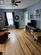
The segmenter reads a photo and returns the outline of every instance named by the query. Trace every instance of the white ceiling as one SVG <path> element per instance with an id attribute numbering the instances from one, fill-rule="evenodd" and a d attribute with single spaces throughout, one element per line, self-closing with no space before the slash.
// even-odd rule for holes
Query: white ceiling
<path id="1" fill-rule="evenodd" d="M 11 3 L 11 0 L 4 0 L 4 2 L 1 1 L 0 4 L 0 8 L 5 9 L 23 9 L 28 7 L 40 1 L 41 0 L 21 0 L 21 3 L 17 4 L 20 6 L 15 6 L 13 5 L 12 7 Z"/>

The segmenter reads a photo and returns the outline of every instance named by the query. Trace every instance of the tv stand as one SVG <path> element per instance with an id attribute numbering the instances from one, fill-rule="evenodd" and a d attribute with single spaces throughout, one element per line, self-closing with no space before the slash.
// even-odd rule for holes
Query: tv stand
<path id="1" fill-rule="evenodd" d="M 41 37 L 41 30 L 37 28 L 27 25 L 26 27 L 26 31 L 27 31 L 33 36 L 34 40 L 40 40 L 37 38 Z"/>
<path id="2" fill-rule="evenodd" d="M 26 27 L 26 31 L 27 30 L 31 33 L 35 31 L 37 29 L 31 26 L 27 25 Z"/>

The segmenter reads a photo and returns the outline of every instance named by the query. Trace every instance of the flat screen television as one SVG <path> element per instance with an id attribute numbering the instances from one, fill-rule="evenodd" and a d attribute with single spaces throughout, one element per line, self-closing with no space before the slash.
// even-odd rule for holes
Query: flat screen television
<path id="1" fill-rule="evenodd" d="M 28 25 L 36 28 L 37 21 L 35 20 L 31 20 L 31 22 L 26 25 Z"/>
<path id="2" fill-rule="evenodd" d="M 32 27 L 36 27 L 37 21 L 35 20 L 31 20 L 31 25 Z"/>

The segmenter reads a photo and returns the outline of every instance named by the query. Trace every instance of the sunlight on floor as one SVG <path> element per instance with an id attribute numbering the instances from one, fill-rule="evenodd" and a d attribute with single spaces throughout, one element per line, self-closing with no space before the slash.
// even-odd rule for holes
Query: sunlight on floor
<path id="1" fill-rule="evenodd" d="M 25 31 L 27 29 L 22 29 Z"/>
<path id="2" fill-rule="evenodd" d="M 8 37 L 10 38 L 10 42 L 13 43 L 17 42 L 16 41 L 16 34 L 12 32 L 11 33 Z"/>

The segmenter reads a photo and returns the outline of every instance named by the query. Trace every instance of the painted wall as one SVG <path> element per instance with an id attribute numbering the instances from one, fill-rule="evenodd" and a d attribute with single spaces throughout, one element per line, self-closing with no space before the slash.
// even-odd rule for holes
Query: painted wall
<path id="1" fill-rule="evenodd" d="M 8 9 L 0 9 L 0 13 L 2 13 L 3 18 L 3 22 L 5 21 L 4 12 L 14 12 L 14 15 L 19 15 L 19 26 L 20 28 L 24 27 L 24 10 L 20 9 L 18 10 Z M 6 25 L 5 24 L 5 23 L 2 24 Z"/>
<path id="2" fill-rule="evenodd" d="M 25 9 L 28 11 L 28 15 L 29 15 L 28 19 L 30 19 L 30 14 L 34 14 L 34 11 L 38 9 L 41 9 L 41 0 L 38 2 L 38 3 L 27 8 Z M 34 18 L 38 21 L 37 22 L 37 27 L 41 29 L 41 17 L 37 20 L 37 19 L 38 18 Z"/>
<path id="3" fill-rule="evenodd" d="M 24 26 L 24 10 L 14 10 L 15 14 L 15 15 L 19 15 L 20 20 L 19 18 L 19 24 L 20 28 L 23 28 Z"/>
<path id="4" fill-rule="evenodd" d="M 4 15 L 4 14 L 0 8 L 0 28 L 1 30 L 4 26 L 5 24 L 4 20 L 5 22 Z"/>
<path id="5" fill-rule="evenodd" d="M 25 10 L 24 15 L 24 19 L 25 27 L 29 21 L 30 23 L 30 20 L 28 18 L 28 12 L 29 11 Z"/>

